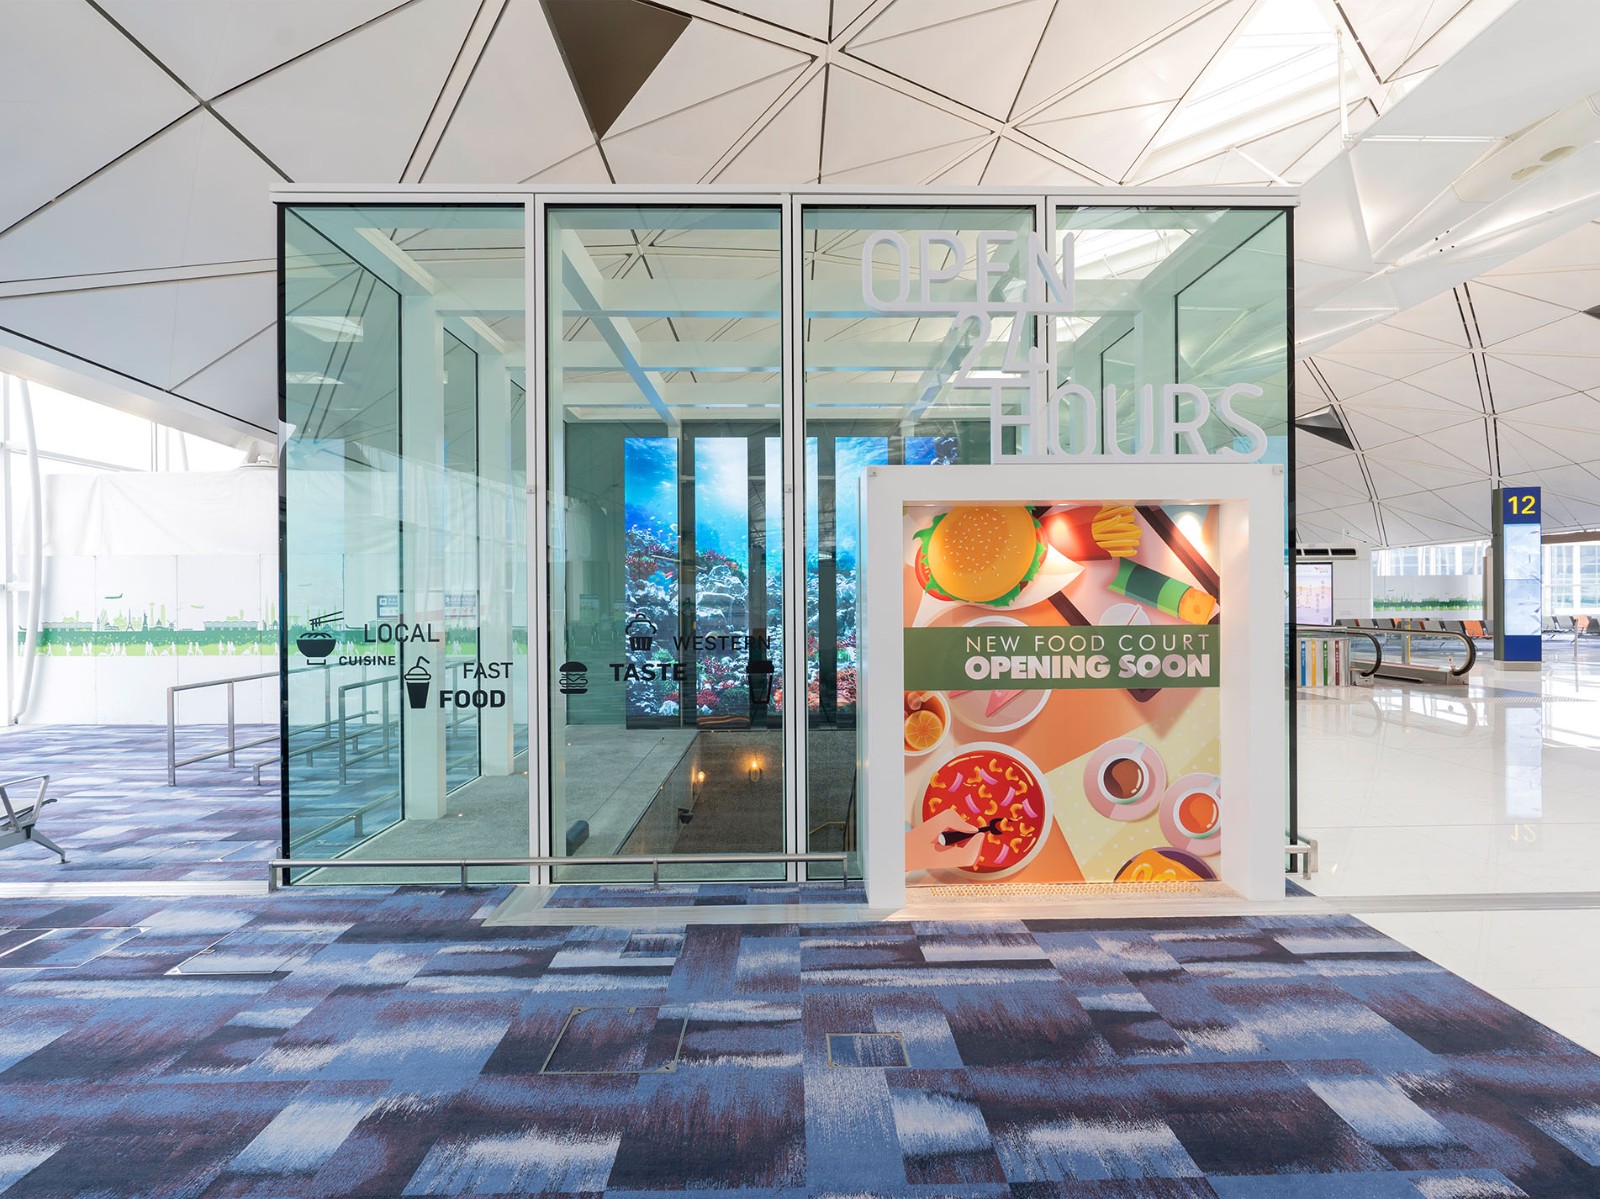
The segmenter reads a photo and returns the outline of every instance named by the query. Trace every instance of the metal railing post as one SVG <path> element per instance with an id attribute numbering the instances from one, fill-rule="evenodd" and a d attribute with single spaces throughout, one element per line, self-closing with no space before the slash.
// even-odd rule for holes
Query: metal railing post
<path id="1" fill-rule="evenodd" d="M 176 690 L 170 687 L 167 692 L 167 772 L 169 786 L 176 786 L 176 759 L 175 736 L 176 702 Z"/>
<path id="2" fill-rule="evenodd" d="M 346 727 L 347 720 L 346 697 L 346 691 L 341 688 L 338 695 L 338 711 L 337 738 L 339 757 L 339 781 L 341 785 L 347 784 L 347 775 L 348 757 Z"/>
<path id="3" fill-rule="evenodd" d="M 228 750 L 228 764 L 231 768 L 236 767 L 236 726 L 235 703 L 235 683 L 230 680 L 226 687 Z"/>

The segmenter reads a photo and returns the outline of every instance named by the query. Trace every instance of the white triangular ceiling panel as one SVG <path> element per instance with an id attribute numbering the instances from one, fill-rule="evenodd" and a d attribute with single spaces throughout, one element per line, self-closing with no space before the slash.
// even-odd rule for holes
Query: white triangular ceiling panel
<path id="1" fill-rule="evenodd" d="M 1380 78 L 1387 79 L 1439 28 L 1461 9 L 1468 7 L 1468 0 L 1444 0 L 1422 6 L 1398 4 L 1391 0 L 1342 0 L 1343 15 L 1359 39 L 1362 50 L 1372 62 Z"/>
<path id="2" fill-rule="evenodd" d="M 1550 270 L 1537 273 L 1499 273 L 1486 277 L 1493 285 L 1514 293 L 1547 302 L 1576 311 L 1582 311 L 1600 304 L 1600 289 L 1597 284 L 1595 267 L 1564 270 Z"/>
<path id="3" fill-rule="evenodd" d="M 1318 467 L 1347 459 L 1356 462 L 1356 456 L 1346 449 L 1318 436 L 1303 433 L 1296 437 L 1296 470 L 1314 466 Z"/>
<path id="4" fill-rule="evenodd" d="M 609 139 L 761 81 L 793 71 L 810 63 L 810 56 L 700 19 L 691 22 L 605 134 Z M 749 112 L 750 120 L 760 115 L 759 109 Z"/>
<path id="5" fill-rule="evenodd" d="M 1019 0 L 892 0 L 851 39 L 846 48 L 853 54 L 860 49 L 907 34 L 963 22 L 968 18 L 1000 15 Z"/>
<path id="6" fill-rule="evenodd" d="M 602 146 L 619 183 L 698 183 L 733 142 L 741 137 L 799 75 L 803 67 L 799 66 L 654 120 L 648 124 L 603 139 Z"/>
<path id="7" fill-rule="evenodd" d="M 1447 291 L 1395 315 L 1386 322 L 1385 326 L 1424 335 L 1429 338 L 1465 349 L 1469 347 L 1461 310 L 1454 293 Z"/>
<path id="8" fill-rule="evenodd" d="M 1437 395 L 1462 407 L 1479 412 L 1483 411 L 1483 396 L 1475 365 L 1471 356 L 1464 353 L 1443 363 L 1408 376 L 1407 383 Z"/>
<path id="9" fill-rule="evenodd" d="M 1547 354 L 1553 356 L 1584 356 L 1600 359 L 1600 320 L 1585 313 L 1569 315 L 1560 320 L 1510 338 L 1496 347 L 1496 352 L 1502 354 Z"/>
<path id="10" fill-rule="evenodd" d="M 422 178 L 445 183 L 508 183 L 523 180 L 593 146 L 593 138 L 557 46 L 537 0 L 510 0 L 473 72 Z M 507 121 L 507 113 L 538 113 L 539 120 Z"/>
<path id="11" fill-rule="evenodd" d="M 992 143 L 982 142 L 978 148 L 940 174 L 934 182 L 956 186 L 979 186 L 994 148 Z"/>
<path id="12" fill-rule="evenodd" d="M 1501 419 L 1519 427 L 1526 425 L 1538 425 L 1560 430 L 1586 433 L 1600 428 L 1600 401 L 1584 393 L 1575 393 L 1570 395 L 1523 407 L 1505 415 Z"/>
<path id="13" fill-rule="evenodd" d="M 1554 428 L 1546 426 L 1506 422 L 1499 427 L 1500 434 L 1510 431 L 1539 443 L 1560 454 L 1570 462 L 1584 462 L 1600 460 L 1600 433 L 1592 422 L 1588 427 Z"/>
<path id="14" fill-rule="evenodd" d="M 1230 151 L 1206 158 L 1181 168 L 1156 175 L 1147 176 L 1141 171 L 1136 180 L 1140 185 L 1181 186 L 1216 186 L 1226 182 L 1225 176 L 1237 156 Z"/>
<path id="15" fill-rule="evenodd" d="M 869 8 L 874 4 L 876 0 L 832 0 L 832 13 L 830 25 L 830 36 L 836 39 Z"/>
<path id="16" fill-rule="evenodd" d="M 1318 355 L 1318 363 L 1341 362 L 1390 379 L 1404 379 L 1451 361 L 1458 356 L 1452 352 L 1376 353 L 1352 353 L 1344 351 L 1341 345 Z"/>
<path id="17" fill-rule="evenodd" d="M 262 331 L 261 313 L 270 311 L 276 295 L 276 278 L 269 273 L 178 283 L 174 321 L 187 334 L 174 342 L 163 386 L 174 388 Z"/>
<path id="18" fill-rule="evenodd" d="M 1586 357 L 1578 355 L 1502 353 L 1498 357 L 1511 364 L 1565 385 L 1569 390 L 1588 390 L 1600 388 L 1600 357 Z M 1576 319 L 1593 319 L 1587 317 Z"/>
<path id="19" fill-rule="evenodd" d="M 971 108 L 994 115 L 1007 116 L 1033 56 L 1045 22 L 1057 0 L 992 0 L 989 8 L 968 0 L 898 0 L 848 46 L 851 55 L 901 75 Z"/>
<path id="20" fill-rule="evenodd" d="M 1413 435 L 1413 431 L 1394 426 L 1362 411 L 1347 410 L 1344 415 L 1345 423 L 1357 445 L 1363 450 L 1371 451 L 1388 444 L 1406 439 Z"/>
<path id="21" fill-rule="evenodd" d="M 1573 461 L 1565 455 L 1510 425 L 1501 425 L 1497 430 L 1498 453 L 1502 475 L 1520 474 L 1531 471 L 1543 471 L 1570 465 Z"/>
<path id="22" fill-rule="evenodd" d="M 795 31 L 816 39 L 825 40 L 829 37 L 830 0 L 722 0 L 723 5 L 757 18 Z"/>
<path id="23" fill-rule="evenodd" d="M 41 295 L 15 299 L 0 299 L 0 327 L 50 345 L 70 345 L 78 357 L 158 387 L 168 379 L 174 334 L 178 283 L 160 283 L 128 287 Z"/>
<path id="24" fill-rule="evenodd" d="M 1314 360 L 1319 371 L 1336 399 L 1352 399 L 1376 388 L 1386 385 L 1392 381 L 1389 376 L 1355 367 L 1335 359 L 1318 356 Z"/>
<path id="25" fill-rule="evenodd" d="M 4 119 L 0 119 L 0 230 L 67 190 L 194 107 L 194 100 L 88 4 L 53 2 L 6 5 L 0 18 L 0 78 L 4 78 Z"/>
<path id="26" fill-rule="evenodd" d="M 404 0 L 276 0 L 226 4 L 215 0 L 98 0 L 105 10 L 201 97 L 209 99 L 402 6 Z"/>
<path id="27" fill-rule="evenodd" d="M 998 186 L 1035 184 L 1073 186 L 1092 183 L 1089 178 L 1003 137 L 998 142 L 984 174 L 984 183 Z"/>
<path id="28" fill-rule="evenodd" d="M 1113 179 L 1121 179 L 1172 110 L 1173 102 L 1162 102 L 1138 107 L 1044 119 L 1023 126 L 1023 130 Z"/>
<path id="29" fill-rule="evenodd" d="M 1490 349 L 1509 339 L 1563 319 L 1572 313 L 1569 309 L 1525 296 L 1477 280 L 1468 287 L 1472 309 L 1483 344 Z"/>
<path id="30" fill-rule="evenodd" d="M 1501 278 L 1525 272 L 1589 270 L 1600 270 L 1600 223 L 1591 220 L 1529 251 L 1502 267 L 1485 275 L 1485 281 L 1503 287 Z"/>
<path id="31" fill-rule="evenodd" d="M 1339 126 L 1336 112 L 1332 114 L 1319 114 L 1289 127 L 1248 142 L 1243 148 L 1257 161 L 1294 181 L 1303 179 L 1322 165 L 1331 154 L 1308 164 L 1302 163 L 1318 145 L 1330 137 L 1338 138 Z"/>
<path id="32" fill-rule="evenodd" d="M 1352 335 L 1325 352 L 1323 356 L 1342 358 L 1354 354 L 1391 353 L 1440 353 L 1464 348 L 1426 334 L 1401 327 L 1391 318 L 1381 324 L 1375 324 Z M 1457 317 L 1457 342 L 1461 341 L 1459 335 L 1460 321 Z"/>
<path id="33" fill-rule="evenodd" d="M 1061 2 L 1047 25 L 1036 56 L 1019 93 L 1015 111 L 1022 115 L 1140 45 L 1190 19 L 1205 8 L 1207 0 L 1141 0 L 1135 4 L 1126 4 L 1089 13 L 1082 4 Z"/>
<path id="34" fill-rule="evenodd" d="M 1303 481 L 1317 488 L 1344 497 L 1338 502 L 1345 503 L 1368 498 L 1367 486 L 1356 456 L 1344 450 L 1341 456 L 1321 464 L 1297 469 L 1296 476 L 1297 488 Z M 1315 439 L 1308 439 L 1333 449 L 1331 444 Z"/>
<path id="35" fill-rule="evenodd" d="M 1398 453 L 1390 457 L 1370 456 L 1367 460 L 1367 471 L 1371 480 L 1372 492 L 1383 502 L 1418 491 L 1427 490 L 1429 483 L 1415 471 L 1405 470 L 1390 464 L 1391 460 L 1396 460 L 1402 456 Z M 1395 447 L 1403 447 L 1406 443 L 1400 442 Z"/>
<path id="36" fill-rule="evenodd" d="M 986 134 L 982 127 L 836 65 L 829 70 L 822 162 L 823 177 L 861 167 L 884 159 L 887 153 L 903 155 L 938 146 L 953 145 Z"/>
<path id="37" fill-rule="evenodd" d="M 1485 367 L 1496 412 L 1507 411 L 1567 394 L 1574 389 L 1529 371 L 1494 355 L 1486 355 Z"/>
<path id="38" fill-rule="evenodd" d="M 578 153 L 543 169 L 522 182 L 571 183 L 589 183 L 604 184 L 612 181 L 604 159 L 597 146 L 592 145 Z"/>
<path id="39" fill-rule="evenodd" d="M 824 176 L 823 182 L 874 184 L 916 184 L 930 181 L 975 152 L 987 139 L 967 139 L 949 146 L 942 146 L 895 157 L 853 169 Z"/>
<path id="40" fill-rule="evenodd" d="M 1336 535 L 1323 538 L 1329 541 L 1341 542 L 1348 539 L 1368 543 L 1378 543 L 1381 539 L 1378 533 L 1377 523 L 1370 503 L 1349 505 L 1328 509 L 1320 514 L 1322 521 Z"/>
<path id="41" fill-rule="evenodd" d="M 295 181 L 327 183 L 398 182 L 460 49 L 478 5 L 471 0 L 416 0 L 410 5 L 348 37 L 336 41 L 220 99 L 216 110 Z"/>
<path id="42" fill-rule="evenodd" d="M 0 279 L 23 280 L 274 258 L 273 210 L 266 194 L 277 179 L 265 165 L 208 113 L 198 110 L 0 239 Z M 137 219 L 139 236 L 129 237 L 130 221 Z"/>
<path id="43" fill-rule="evenodd" d="M 1453 456 L 1463 468 L 1487 474 L 1489 469 L 1488 446 L 1488 434 L 1483 419 L 1429 432 L 1426 436 L 1431 445 Z"/>
<path id="44" fill-rule="evenodd" d="M 177 394 L 216 410 L 237 415 L 265 429 L 277 429 L 277 346 L 276 331 L 274 327 L 265 330 L 185 381 L 174 389 Z"/>
<path id="45" fill-rule="evenodd" d="M 1396 381 L 1388 383 L 1342 402 L 1351 408 L 1367 410 L 1380 417 L 1388 409 L 1408 409 L 1450 414 L 1450 419 L 1458 419 L 1468 413 L 1481 413 L 1482 409 L 1475 396 L 1471 402 L 1459 402 L 1436 394 L 1412 383 Z"/>
<path id="46" fill-rule="evenodd" d="M 821 131 L 826 67 L 806 83 L 718 175 L 716 182 L 778 185 L 817 181 L 818 148 Z"/>

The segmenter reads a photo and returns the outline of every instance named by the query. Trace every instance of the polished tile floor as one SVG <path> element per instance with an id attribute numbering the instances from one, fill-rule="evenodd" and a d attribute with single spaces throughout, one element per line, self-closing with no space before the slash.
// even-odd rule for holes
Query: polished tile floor
<path id="1" fill-rule="evenodd" d="M 1436 911 L 1362 913 L 1370 923 L 1594 1050 L 1600 1046 L 1600 930 L 1600 649 L 1553 641 L 1541 672 L 1508 671 L 1481 663 L 1464 689 L 1391 684 L 1300 692 L 1300 830 L 1320 842 L 1321 869 L 1306 886 L 1320 896 L 1352 900 L 1370 896 L 1432 896 Z"/>

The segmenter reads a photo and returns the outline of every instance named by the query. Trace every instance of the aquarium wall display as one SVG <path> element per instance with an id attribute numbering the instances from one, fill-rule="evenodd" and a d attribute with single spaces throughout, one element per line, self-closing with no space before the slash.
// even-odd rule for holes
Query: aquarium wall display
<path id="1" fill-rule="evenodd" d="M 578 193 L 525 189 L 491 203 L 311 203 L 285 209 L 285 620 L 290 841 L 325 853 L 444 856 L 440 820 L 476 822 L 501 856 L 511 844 L 561 861 L 536 870 L 544 882 L 649 879 L 651 866 L 595 863 L 605 857 L 663 858 L 666 880 L 837 878 L 859 855 L 862 625 L 861 486 L 875 466 L 949 470 L 1015 461 L 1217 456 L 1287 463 L 1290 429 L 1288 210 L 1270 196 L 1177 206 L 1077 202 L 1005 191 L 946 205 L 889 196 Z M 846 855 L 845 863 L 774 861 L 805 852 Z M 332 636 L 339 648 L 317 660 L 300 649 Z M 754 855 L 741 862 L 672 861 L 707 854 Z M 392 643 L 368 641 L 387 622 Z"/>

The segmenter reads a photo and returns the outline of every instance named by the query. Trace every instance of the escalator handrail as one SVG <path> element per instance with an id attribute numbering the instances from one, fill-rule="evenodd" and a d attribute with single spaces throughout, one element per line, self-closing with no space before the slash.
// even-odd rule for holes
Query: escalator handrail
<path id="1" fill-rule="evenodd" d="M 1352 659 L 1350 667 L 1364 678 L 1372 678 L 1383 665 L 1383 650 L 1377 636 L 1373 633 L 1361 628 L 1341 626 L 1318 626 L 1296 625 L 1296 635 L 1311 634 L 1326 635 L 1363 636 L 1372 644 L 1376 658 L 1368 670 L 1357 670 L 1358 664 Z"/>
<path id="2" fill-rule="evenodd" d="M 1467 647 L 1464 663 L 1447 668 L 1450 677 L 1459 678 L 1468 674 L 1475 664 L 1478 650 L 1475 642 L 1469 634 L 1453 630 L 1439 629 L 1375 628 L 1369 632 L 1365 627 L 1337 626 L 1325 630 L 1329 632 L 1345 632 L 1360 633 L 1371 636 L 1375 634 L 1393 635 L 1405 638 L 1420 637 L 1454 638 L 1459 640 Z"/>

